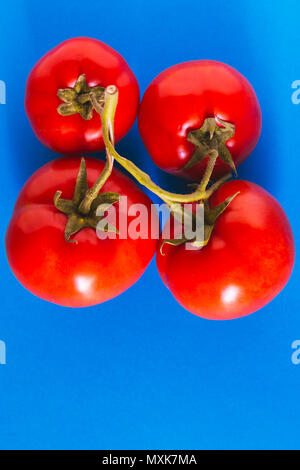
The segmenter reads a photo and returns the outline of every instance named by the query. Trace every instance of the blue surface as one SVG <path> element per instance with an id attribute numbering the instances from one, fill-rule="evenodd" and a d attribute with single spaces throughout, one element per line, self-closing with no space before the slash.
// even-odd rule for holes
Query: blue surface
<path id="1" fill-rule="evenodd" d="M 300 337 L 300 274 L 297 262 L 291 279 L 284 291 L 270 304 L 257 313 L 239 320 L 223 322 L 203 320 L 184 311 L 162 284 L 153 261 L 140 281 L 118 298 L 93 308 L 73 310 L 52 305 L 32 296 L 17 283 L 8 267 L 2 241 L 0 273 L 1 290 L 0 339 L 6 343 L 7 365 L 0 365 L 0 448 L 5 449 L 119 449 L 164 449 L 299 448 L 300 405 L 299 401 L 300 367 L 291 362 L 291 343 Z M 1 166 L 1 241 L 4 236 L 14 202 L 23 183 L 40 166 L 56 156 L 36 141 L 26 117 L 23 106 L 25 80 L 33 64 L 48 50 L 69 37 L 84 35 L 101 39 L 119 51 L 126 59 L 136 74 L 143 92 L 148 84 L 160 71 L 173 64 L 190 59 L 207 58 L 225 61 L 247 76 L 255 89 L 262 107 L 263 129 L 260 141 L 251 157 L 239 168 L 239 175 L 262 185 L 278 199 L 291 219 L 297 245 L 300 236 L 298 175 L 300 168 L 299 141 L 300 106 L 292 103 L 292 81 L 300 79 L 299 56 L 299 23 L 300 5 L 298 1 L 197 1 L 157 0 L 100 2 L 95 0 L 42 2 L 33 0 L 2 2 L 0 20 L 0 77 L 7 85 L 7 103 L 0 106 Z M 152 174 L 154 179 L 165 187 L 183 189 L 183 185 L 154 167 L 144 149 L 135 126 L 118 148 Z M 115 19 L 109 21 L 110 8 Z"/>

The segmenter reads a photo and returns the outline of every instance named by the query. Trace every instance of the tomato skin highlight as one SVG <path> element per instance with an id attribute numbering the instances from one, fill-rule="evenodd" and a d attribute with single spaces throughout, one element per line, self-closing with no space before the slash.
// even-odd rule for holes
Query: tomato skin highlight
<path id="1" fill-rule="evenodd" d="M 100 240 L 92 228 L 84 228 L 73 236 L 79 244 L 64 241 L 64 233 L 67 217 L 53 206 L 53 197 L 57 189 L 62 191 L 62 198 L 72 199 L 76 179 L 81 159 L 74 157 L 56 159 L 40 168 L 25 184 L 18 197 L 6 235 L 6 251 L 9 264 L 15 276 L 23 286 L 38 297 L 62 306 L 75 307 L 83 307 L 101 303 L 122 293 L 138 280 L 151 260 L 156 250 L 157 239 L 120 239 L 117 234 L 115 239 Z M 135 184 L 115 168 L 100 192 L 116 192 L 127 197 L 128 208 L 133 204 L 143 204 L 148 208 L 150 232 L 151 201 Z M 86 158 L 88 185 L 91 187 L 104 167 L 104 162 L 89 157 Z M 128 224 L 135 218 L 127 214 Z M 116 211 L 119 212 L 119 203 L 116 203 Z"/>
<path id="2" fill-rule="evenodd" d="M 164 282 L 179 303 L 190 312 L 204 318 L 218 320 L 233 319 L 253 313 L 267 304 L 283 289 L 289 278 L 293 268 L 295 252 L 292 229 L 284 211 L 275 198 L 256 184 L 240 180 L 233 180 L 223 185 L 213 196 L 211 202 L 212 206 L 219 204 L 231 195 L 240 192 L 216 222 L 210 241 L 203 249 L 195 251 L 186 250 L 185 245 L 177 246 L 163 245 L 163 256 L 158 249 L 157 256 L 157 264 L 159 272 Z"/>
<path id="3" fill-rule="evenodd" d="M 61 116 L 56 109 L 62 102 L 57 95 L 58 89 L 73 88 L 79 76 L 85 74 L 88 86 L 104 86 L 117 85 L 119 92 L 119 98 L 115 121 L 115 141 L 120 140 L 129 130 L 133 124 L 137 114 L 139 102 L 139 87 L 135 76 L 121 55 L 109 46 L 98 40 L 85 37 L 79 37 L 66 40 L 44 55 L 36 64 L 31 71 L 27 80 L 25 96 L 25 109 L 35 135 L 45 146 L 58 153 L 66 155 L 77 155 L 101 151 L 104 147 L 102 136 L 100 116 L 94 111 L 92 119 L 86 121 L 78 114 L 67 116 Z"/>
<path id="4" fill-rule="evenodd" d="M 163 71 L 149 85 L 143 97 L 140 107 L 138 119 L 139 131 L 145 146 L 154 162 L 163 170 L 192 180 L 199 181 L 204 172 L 207 162 L 207 158 L 188 169 L 182 169 L 192 157 L 195 147 L 187 138 L 189 131 L 200 128 L 206 118 L 215 117 L 235 125 L 235 134 L 226 144 L 236 166 L 243 162 L 255 148 L 261 132 L 261 112 L 258 100 L 252 87 L 246 78 L 236 70 L 228 65 L 213 60 L 196 60 L 175 65 Z M 213 173 L 213 178 L 218 178 L 231 170 L 219 157 Z"/>

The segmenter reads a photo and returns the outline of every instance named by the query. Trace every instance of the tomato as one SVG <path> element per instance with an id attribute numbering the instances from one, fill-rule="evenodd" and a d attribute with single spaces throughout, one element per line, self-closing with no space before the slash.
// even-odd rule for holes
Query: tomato
<path id="1" fill-rule="evenodd" d="M 158 249 L 157 258 L 157 266 L 162 279 L 179 303 L 187 310 L 201 317 L 218 320 L 238 318 L 259 310 L 276 296 L 286 284 L 291 274 L 294 261 L 294 243 L 292 231 L 286 215 L 277 201 L 268 193 L 256 184 L 241 180 L 233 180 L 221 186 L 212 197 L 211 206 L 216 206 L 233 194 L 240 192 L 217 220 L 208 244 L 200 250 L 187 250 L 186 245 L 174 246 L 166 244 L 162 247 L 162 254 Z"/>
<path id="2" fill-rule="evenodd" d="M 30 73 L 26 85 L 25 104 L 26 112 L 34 132 L 38 139 L 46 146 L 56 152 L 68 155 L 78 155 L 89 152 L 95 152 L 105 149 L 102 137 L 100 116 L 93 110 L 89 96 L 89 92 L 93 89 L 100 101 L 104 88 L 110 85 L 117 85 L 119 92 L 119 99 L 115 122 L 115 140 L 119 140 L 128 132 L 136 117 L 139 103 L 139 89 L 137 81 L 133 73 L 121 55 L 109 46 L 98 40 L 85 37 L 80 37 L 66 40 L 51 50 L 39 60 Z M 59 115 L 58 108 L 64 110 L 64 115 Z"/>
<path id="3" fill-rule="evenodd" d="M 77 157 L 55 159 L 41 168 L 26 182 L 18 197 L 6 235 L 6 247 L 8 262 L 14 274 L 23 286 L 38 297 L 57 304 L 70 307 L 83 307 L 100 303 L 119 295 L 136 282 L 143 273 L 156 251 L 157 240 L 150 237 L 133 239 L 131 238 L 121 239 L 121 235 L 116 234 L 116 238 L 99 239 L 94 229 L 88 227 L 80 230 L 73 237 L 78 243 L 68 243 L 63 236 L 67 219 L 66 215 L 54 208 L 53 197 L 57 190 L 61 190 L 63 198 L 72 199 L 80 161 Z M 116 192 L 122 196 L 127 196 L 128 211 L 118 201 L 115 205 L 117 215 L 116 228 L 118 229 L 118 215 L 121 211 L 128 220 L 128 225 L 136 218 L 128 213 L 132 204 L 143 204 L 148 210 L 150 221 L 151 201 L 135 184 L 115 168 L 100 192 Z M 87 170 L 87 181 L 90 188 L 104 167 L 104 162 L 91 158 L 86 158 Z"/>
<path id="4" fill-rule="evenodd" d="M 217 178 L 231 170 L 228 165 L 229 159 L 233 162 L 230 167 L 238 166 L 253 150 L 258 140 L 261 130 L 261 113 L 259 103 L 252 87 L 245 77 L 233 68 L 220 62 L 209 60 L 195 60 L 170 67 L 161 73 L 151 82 L 144 95 L 140 107 L 138 121 L 141 137 L 151 157 L 160 168 L 170 173 L 194 180 L 200 180 L 206 166 L 208 148 L 219 147 L 219 157 L 212 177 Z M 202 130 L 205 122 L 215 125 L 214 139 L 207 128 Z M 222 122 L 226 123 L 229 128 L 229 134 L 220 135 L 224 129 Z"/>

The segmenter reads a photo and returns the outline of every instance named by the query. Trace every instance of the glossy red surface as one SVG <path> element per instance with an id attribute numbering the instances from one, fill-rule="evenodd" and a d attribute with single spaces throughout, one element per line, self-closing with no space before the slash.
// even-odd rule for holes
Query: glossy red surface
<path id="1" fill-rule="evenodd" d="M 6 248 L 8 261 L 13 272 L 22 285 L 34 294 L 48 301 L 65 306 L 80 307 L 98 304 L 119 295 L 136 282 L 143 273 L 155 252 L 158 241 L 150 238 L 146 239 L 120 239 L 118 234 L 115 239 L 100 240 L 94 229 L 84 228 L 71 238 L 78 240 L 78 244 L 65 242 L 64 231 L 67 217 L 53 206 L 53 197 L 57 189 L 61 190 L 63 199 L 72 198 L 80 161 L 76 156 L 52 161 L 41 168 L 29 179 L 23 188 L 16 203 L 6 236 Z M 100 192 L 112 191 L 127 196 L 128 209 L 133 204 L 143 204 L 148 210 L 149 234 L 150 232 L 151 201 L 133 182 L 120 172 L 114 169 L 112 174 Z M 86 158 L 88 183 L 90 187 L 96 180 L 104 166 L 104 162 L 91 158 Z M 116 223 L 118 229 L 118 211 L 123 211 L 122 216 L 127 218 L 129 226 L 134 219 L 125 208 L 116 203 L 117 218 Z"/>
<path id="2" fill-rule="evenodd" d="M 73 38 L 63 42 L 43 56 L 32 69 L 26 83 L 25 107 L 28 118 L 37 137 L 43 144 L 56 152 L 69 155 L 100 151 L 104 149 L 100 117 L 95 111 L 91 120 L 85 120 L 78 114 L 67 116 L 58 115 L 57 108 L 62 102 L 57 95 L 58 89 L 73 87 L 81 74 L 85 74 L 88 86 L 104 86 L 117 85 L 119 92 L 119 98 L 115 121 L 115 138 L 117 142 L 128 132 L 136 117 L 139 103 L 139 86 L 133 73 L 121 55 L 103 42 L 94 39 L 82 37 L 83 38 Z"/>
<path id="3" fill-rule="evenodd" d="M 219 62 L 208 60 L 197 60 L 183 63 L 170 67 L 158 75 L 151 83 L 144 94 L 139 111 L 139 130 L 144 143 L 150 155 L 156 164 L 165 171 L 199 181 L 205 169 L 207 158 L 188 170 L 182 170 L 193 154 L 195 148 L 193 144 L 187 141 L 186 137 L 190 130 L 201 128 L 205 118 L 214 117 L 235 124 L 235 134 L 226 144 L 237 167 L 252 152 L 258 140 L 261 129 L 261 113 L 259 103 L 252 87 L 245 77 L 232 67 Z M 218 177 L 231 170 L 218 158 L 213 175 Z"/>
<path id="4" fill-rule="evenodd" d="M 176 247 L 164 244 L 163 255 L 157 250 L 157 266 L 163 281 L 181 305 L 191 312 L 204 318 L 221 320 L 240 317 L 257 311 L 273 299 L 284 287 L 292 272 L 295 252 L 292 230 L 284 210 L 272 196 L 256 184 L 240 180 L 233 180 L 223 185 L 214 195 L 211 202 L 212 206 L 219 204 L 231 195 L 240 192 L 217 221 L 210 240 L 204 248 L 196 251 L 186 250 L 185 245 Z"/>

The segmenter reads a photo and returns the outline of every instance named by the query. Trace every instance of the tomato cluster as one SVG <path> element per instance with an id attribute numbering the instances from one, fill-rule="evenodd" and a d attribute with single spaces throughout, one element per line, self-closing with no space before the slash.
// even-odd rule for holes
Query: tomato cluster
<path id="1" fill-rule="evenodd" d="M 139 88 L 135 76 L 121 55 L 105 44 L 95 39 L 81 37 L 64 41 L 39 60 L 30 73 L 26 86 L 25 109 L 35 135 L 47 147 L 64 156 L 47 164 L 34 173 L 24 186 L 16 202 L 6 237 L 7 258 L 13 272 L 23 286 L 38 297 L 63 306 L 80 307 L 98 304 L 119 295 L 137 281 L 156 252 L 158 271 L 164 283 L 182 306 L 194 314 L 211 319 L 231 319 L 249 314 L 261 308 L 277 295 L 289 279 L 294 264 L 294 240 L 289 222 L 279 203 L 262 188 L 253 183 L 236 179 L 226 182 L 230 173 L 251 154 L 259 138 L 261 130 L 261 110 L 253 88 L 243 75 L 228 65 L 211 60 L 197 60 L 175 65 L 159 74 L 148 87 L 139 106 Z M 184 195 L 177 195 L 159 188 L 149 176 L 116 152 L 114 144 L 127 134 L 137 115 L 140 135 L 153 161 L 163 170 L 197 182 L 195 191 Z M 170 220 L 175 228 L 182 228 L 183 220 L 180 216 L 185 202 L 192 202 L 189 220 L 194 221 L 194 209 L 203 208 L 203 242 L 183 237 L 156 240 L 152 233 L 159 233 L 158 220 L 150 200 L 134 182 L 113 167 L 114 158 L 142 184 L 160 196 L 170 209 Z M 146 208 L 146 233 L 136 237 L 129 237 L 130 225 L 134 220 L 133 205 Z M 80 158 L 82 154 L 95 152 L 106 149 L 106 164 L 92 157 Z M 115 209 L 117 219 L 108 222 L 104 215 L 111 208 Z M 101 237 L 97 230 L 102 222 L 102 232 L 113 233 L 114 237 Z M 126 234 L 120 232 L 121 217 L 126 219 Z M 127 206 L 120 204 L 126 196 Z M 99 214 L 100 205 L 105 212 Z"/>

